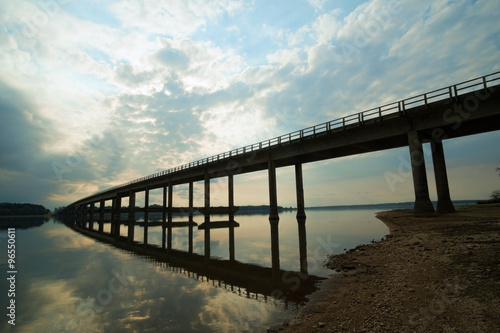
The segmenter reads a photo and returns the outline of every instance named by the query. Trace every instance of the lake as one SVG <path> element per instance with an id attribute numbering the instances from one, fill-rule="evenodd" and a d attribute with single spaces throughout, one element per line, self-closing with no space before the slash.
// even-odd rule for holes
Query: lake
<path id="1" fill-rule="evenodd" d="M 93 239 L 73 230 L 55 219 L 32 218 L 28 219 L 13 218 L 0 220 L 0 268 L 5 277 L 0 284 L 2 307 L 5 312 L 0 327 L 1 332 L 195 332 L 265 332 L 266 328 L 291 318 L 307 299 L 307 292 L 294 298 L 279 297 L 275 298 L 258 290 L 264 290 L 259 275 L 269 273 L 271 265 L 270 246 L 270 229 L 267 215 L 237 215 L 234 219 L 241 225 L 235 229 L 235 246 L 236 270 L 227 275 L 225 266 L 223 276 L 201 265 L 157 259 Z M 297 290 L 306 285 L 305 279 L 313 278 L 317 282 L 335 273 L 323 267 L 327 254 L 343 252 L 360 244 L 382 239 L 388 232 L 388 228 L 374 216 L 380 207 L 357 209 L 352 207 L 340 209 L 306 209 L 307 261 L 308 273 L 295 278 Z M 279 226 L 280 248 L 280 266 L 283 271 L 300 272 L 298 225 L 294 212 L 281 212 Z M 15 230 L 16 252 L 15 297 L 7 296 L 10 286 L 7 261 L 8 233 L 4 223 L 11 225 L 15 220 L 18 225 Z M 228 229 L 212 229 L 211 234 L 211 256 L 226 265 L 229 258 L 229 244 Z M 174 228 L 172 243 L 173 249 L 188 251 L 188 228 Z M 204 250 L 204 232 L 194 227 L 193 252 L 202 255 Z M 148 239 L 150 244 L 161 244 L 161 227 L 149 227 Z M 8 301 L 15 299 L 15 328 L 8 323 Z M 135 240 L 142 240 L 142 227 L 135 226 Z M 203 222 L 203 216 L 194 216 L 197 223 Z M 126 227 L 121 226 L 122 234 L 126 234 Z"/>

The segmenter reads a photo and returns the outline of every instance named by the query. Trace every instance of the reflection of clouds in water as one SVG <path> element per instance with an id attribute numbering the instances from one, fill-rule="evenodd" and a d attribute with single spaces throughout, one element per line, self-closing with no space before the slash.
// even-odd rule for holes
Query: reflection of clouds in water
<path id="1" fill-rule="evenodd" d="M 50 238 L 57 238 L 57 240 L 54 240 L 58 247 L 62 249 L 75 249 L 86 248 L 95 244 L 94 240 L 90 238 L 80 236 L 70 229 L 66 228 L 67 229 L 61 229 L 49 230 L 45 231 L 45 235 Z"/>
<path id="2" fill-rule="evenodd" d="M 236 241 L 236 245 L 237 259 L 245 262 L 249 262 L 254 263 L 265 266 L 270 266 L 271 262 L 271 252 L 269 243 L 255 240 L 251 241 L 247 241 L 244 239 Z"/>
<path id="3" fill-rule="evenodd" d="M 19 319 L 26 323 L 27 331 L 63 331 L 67 328 L 76 328 L 72 332 L 162 331 L 206 331 L 229 332 L 240 331 L 255 332 L 264 331 L 269 324 L 281 322 L 289 316 L 280 308 L 272 305 L 273 301 L 249 299 L 221 288 L 204 278 L 199 281 L 182 273 L 178 273 L 160 264 L 78 234 L 62 225 L 50 223 L 39 229 L 41 234 L 26 232 L 25 241 L 32 245 L 26 259 L 25 267 L 31 268 L 26 295 L 19 295 Z M 324 248 L 336 250 L 341 241 L 342 247 L 359 240 L 368 241 L 387 228 L 374 218 L 371 222 L 372 212 L 320 211 L 309 213 L 307 224 L 309 272 L 321 271 L 323 259 L 327 252 Z M 252 216 L 240 216 L 241 227 L 236 229 L 236 259 L 243 262 L 252 262 L 271 267 L 269 222 Z M 285 270 L 298 270 L 299 259 L 297 225 L 293 214 L 283 214 L 280 224 L 280 256 L 281 268 Z M 212 255 L 219 253 L 225 256 L 227 252 L 227 230 L 217 230 L 212 233 Z M 194 252 L 204 254 L 204 233 L 195 229 Z M 186 247 L 187 229 L 179 230 L 173 236 L 174 246 L 181 243 Z M 127 276 L 128 284 L 122 287 L 116 280 L 109 284 L 115 276 L 114 271 Z M 161 227 L 150 228 L 149 240 L 156 239 L 161 243 Z"/>
<path id="4" fill-rule="evenodd" d="M 18 310 L 19 316 L 18 321 L 25 324 L 20 326 L 20 332 L 42 332 L 46 331 L 47 327 L 52 327 L 54 332 L 61 331 L 65 331 L 65 325 L 69 320 L 77 317 L 75 306 L 80 300 L 75 294 L 75 288 L 69 283 L 63 280 L 53 281 L 45 281 L 37 280 L 36 283 L 29 284 L 26 294 L 29 295 L 29 303 L 23 305 L 28 299 L 18 299 L 21 306 Z"/>
<path id="5" fill-rule="evenodd" d="M 220 332 L 261 332 L 264 327 L 261 327 L 264 323 L 269 321 L 269 315 L 270 311 L 262 304 L 255 301 L 251 301 L 231 293 L 220 293 L 216 296 L 205 300 L 205 304 L 199 314 L 199 318 L 203 326 L 210 327 L 213 331 Z"/>

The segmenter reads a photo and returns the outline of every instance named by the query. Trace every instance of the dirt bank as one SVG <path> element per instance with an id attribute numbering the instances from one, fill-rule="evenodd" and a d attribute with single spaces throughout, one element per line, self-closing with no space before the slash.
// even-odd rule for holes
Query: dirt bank
<path id="1" fill-rule="evenodd" d="M 321 290 L 311 296 L 311 300 L 285 328 L 279 328 L 281 332 L 500 332 L 500 204 L 458 208 L 458 213 L 429 218 L 415 218 L 410 210 L 378 213 L 377 217 L 389 226 L 391 233 L 384 241 L 368 245 L 361 245 L 347 253 L 330 257 L 329 266 L 341 273 L 326 281 Z"/>

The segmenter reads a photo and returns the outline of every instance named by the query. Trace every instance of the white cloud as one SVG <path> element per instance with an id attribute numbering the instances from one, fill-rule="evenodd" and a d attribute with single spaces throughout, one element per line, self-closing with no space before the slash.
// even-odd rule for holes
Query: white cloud
<path id="1" fill-rule="evenodd" d="M 199 0 L 186 2 L 174 1 L 166 2 L 157 0 L 153 1 L 141 2 L 129 0 L 125 0 L 116 3 L 111 6 L 112 9 L 122 23 L 125 28 L 135 29 L 139 29 L 149 34 L 155 34 L 177 38 L 186 38 L 192 35 L 196 31 L 206 25 L 208 20 L 216 20 L 224 13 L 231 15 L 239 9 L 243 5 L 241 1 L 228 1 L 211 2 L 203 0 Z"/>
<path id="2" fill-rule="evenodd" d="M 318 17 L 316 21 L 313 23 L 312 27 L 315 32 L 317 36 L 317 43 L 322 44 L 328 43 L 336 36 L 338 32 L 341 27 L 341 22 L 337 18 L 339 14 L 339 11 L 335 11 L 331 13 L 326 13 Z"/>
<path id="3" fill-rule="evenodd" d="M 328 0 L 307 0 L 308 3 L 316 9 L 314 10 L 322 10 L 323 8 L 323 7 L 327 1 Z"/>

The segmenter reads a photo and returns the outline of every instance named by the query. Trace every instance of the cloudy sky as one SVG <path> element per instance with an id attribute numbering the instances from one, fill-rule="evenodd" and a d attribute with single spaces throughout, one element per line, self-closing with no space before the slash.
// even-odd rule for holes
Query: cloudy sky
<path id="1" fill-rule="evenodd" d="M 240 1 L 236 0 L 146 1 L 122 0 L 107 1 L 37 0 L 0 1 L 0 201 L 41 203 L 51 209 L 95 192 L 142 176 L 349 114 L 500 70 L 500 2 L 487 0 L 388 1 L 322 0 Z M 404 148 L 306 165 L 304 169 L 306 206 L 410 201 L 414 199 L 411 177 L 404 173 L 397 183 L 387 182 L 387 173 L 395 173 L 408 157 L 408 149 Z M 445 141 L 452 199 L 487 198 L 500 184 L 495 168 L 500 166 L 499 132 Z M 236 204 L 267 204 L 267 173 L 260 172 L 236 177 Z M 278 171 L 280 205 L 294 205 L 293 169 L 285 168 Z M 219 196 L 213 200 L 213 205 L 226 204 L 225 180 L 212 184 Z M 427 158 L 431 198 L 435 198 L 431 159 Z M 176 190 L 179 205 L 184 205 L 185 189 Z M 201 186 L 197 186 L 197 200 L 201 200 Z"/>

